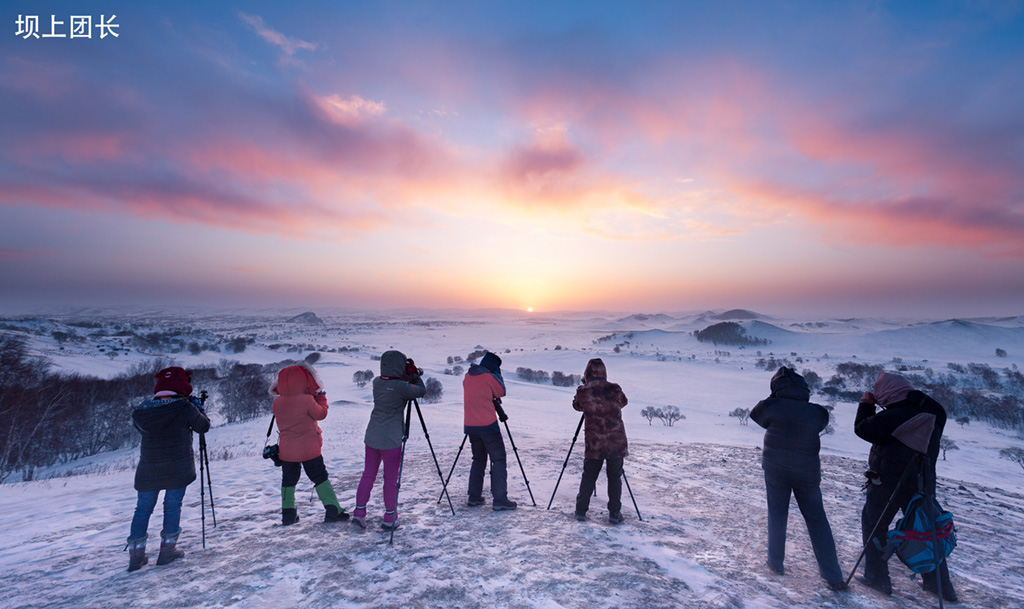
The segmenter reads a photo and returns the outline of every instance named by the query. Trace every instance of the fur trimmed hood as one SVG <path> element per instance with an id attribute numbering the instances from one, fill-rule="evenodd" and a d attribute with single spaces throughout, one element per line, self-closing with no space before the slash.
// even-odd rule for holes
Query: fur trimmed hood
<path id="1" fill-rule="evenodd" d="M 272 396 L 304 394 L 314 395 L 318 392 L 324 390 L 324 385 L 317 372 L 308 362 L 303 361 L 295 365 L 286 367 L 281 370 L 269 391 Z"/>

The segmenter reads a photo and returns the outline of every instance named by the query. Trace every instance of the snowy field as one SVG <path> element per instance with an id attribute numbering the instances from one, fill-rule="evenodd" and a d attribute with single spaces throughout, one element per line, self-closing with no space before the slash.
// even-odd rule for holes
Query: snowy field
<path id="1" fill-rule="evenodd" d="M 509 443 L 509 494 L 521 507 L 512 513 L 465 507 L 469 457 L 464 451 L 449 487 L 456 514 L 438 500 L 442 484 L 415 415 L 400 498 L 400 524 L 392 546 L 381 530 L 322 524 L 322 509 L 305 477 L 297 492 L 300 523 L 280 527 L 280 471 L 259 457 L 270 417 L 212 428 L 208 435 L 217 528 L 206 505 L 206 550 L 201 547 L 200 485 L 189 486 L 182 518 L 185 560 L 128 574 L 124 548 L 135 501 L 132 466 L 138 448 L 89 457 L 37 474 L 37 481 L 0 484 L 0 608 L 188 607 L 629 608 L 935 607 L 937 600 L 918 589 L 905 567 L 891 560 L 895 595 L 888 599 L 855 583 L 847 593 L 831 593 L 818 576 L 806 531 L 795 504 L 791 508 L 785 576 L 775 576 L 765 566 L 767 514 L 759 452 L 763 431 L 754 424 L 742 425 L 727 413 L 766 398 L 771 371 L 754 366 L 759 354 L 802 358 L 796 369 L 812 369 L 827 380 L 839 362 L 891 363 L 945 369 L 947 363 L 984 363 L 998 369 L 1024 365 L 1024 318 L 935 322 L 868 320 L 744 320 L 749 334 L 773 341 L 768 346 L 739 348 L 698 342 L 690 333 L 719 321 L 706 315 L 651 316 L 567 315 L 546 318 L 514 315 L 395 314 L 386 319 L 320 311 L 324 326 L 283 324 L 292 311 L 189 317 L 190 327 L 242 328 L 257 339 L 242 354 L 125 353 L 112 358 L 93 343 L 63 350 L 40 333 L 31 346 L 61 369 L 111 378 L 139 360 L 163 355 L 186 367 L 213 364 L 221 357 L 268 364 L 289 356 L 266 346 L 290 341 L 360 350 L 323 353 L 318 365 L 332 407 L 323 427 L 325 459 L 341 503 L 351 509 L 362 466 L 362 436 L 371 408 L 370 387 L 358 388 L 351 379 L 354 371 L 379 367 L 370 357 L 392 347 L 403 351 L 445 386 L 442 401 L 421 406 L 440 466 L 446 475 L 462 439 L 461 377 L 443 374 L 448 357 L 486 348 L 501 355 L 509 393 L 503 405 L 537 505 L 533 506 Z M 945 430 L 960 448 L 939 462 L 939 500 L 956 518 L 960 544 L 949 560 L 962 607 L 1024 608 L 1024 471 L 998 455 L 1001 448 L 1024 446 L 1020 436 L 976 421 L 963 428 L 950 421 Z M 624 525 L 607 525 L 603 474 L 586 523 L 572 519 L 573 503 L 582 467 L 582 432 L 550 509 L 546 510 L 580 416 L 569 405 L 574 389 L 518 380 L 516 367 L 580 374 L 590 357 L 602 357 L 631 402 L 623 413 L 631 446 L 625 469 L 643 521 L 623 489 Z M 856 404 L 837 403 L 834 434 L 823 436 L 823 494 L 845 573 L 860 552 L 861 484 L 869 445 L 852 434 Z M 671 427 L 641 417 L 643 407 L 676 405 L 686 417 Z M 368 506 L 375 525 L 383 511 L 379 480 Z M 170 325 L 183 322 L 173 314 L 148 316 Z M 152 539 L 160 529 L 160 507 L 149 524 Z M 24 319 L 25 330 L 50 322 Z"/>

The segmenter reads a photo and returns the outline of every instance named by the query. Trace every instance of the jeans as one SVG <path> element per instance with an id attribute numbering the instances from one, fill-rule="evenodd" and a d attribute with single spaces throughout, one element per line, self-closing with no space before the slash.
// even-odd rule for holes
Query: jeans
<path id="1" fill-rule="evenodd" d="M 490 458 L 490 487 L 493 500 L 499 502 L 507 500 L 507 477 L 506 454 L 502 436 L 498 434 L 469 434 L 472 453 L 472 461 L 469 480 L 468 493 L 469 497 L 481 497 L 483 490 L 483 479 L 488 460 Z"/>
<path id="2" fill-rule="evenodd" d="M 607 462 L 606 474 L 608 485 L 607 491 L 608 495 L 608 509 L 610 514 L 618 514 L 621 510 L 621 497 L 623 466 L 624 458 L 610 458 L 606 459 L 585 459 L 583 472 L 579 491 L 576 502 L 576 512 L 583 515 L 588 511 L 591 496 L 594 492 L 597 479 L 603 463 Z"/>
<path id="3" fill-rule="evenodd" d="M 364 471 L 357 489 L 356 507 L 353 513 L 355 517 L 362 518 L 366 516 L 366 506 L 382 462 L 384 466 L 383 492 L 385 509 L 384 523 L 393 523 L 397 517 L 398 476 L 401 463 L 402 447 L 388 450 L 377 450 L 366 445 Z"/>
<path id="4" fill-rule="evenodd" d="M 132 522 L 130 532 L 130 539 L 141 539 L 147 535 L 149 520 L 157 503 L 159 491 L 139 491 L 137 505 Z M 163 519 L 163 529 L 160 535 L 167 536 L 173 536 L 180 532 L 180 520 L 181 508 L 186 488 L 164 490 Z"/>
<path id="5" fill-rule="evenodd" d="M 834 538 L 824 510 L 819 479 L 779 469 L 765 470 L 765 476 L 768 510 L 768 560 L 772 568 L 782 572 L 784 558 L 790 496 L 794 496 L 805 521 L 820 574 L 828 583 L 843 582 L 844 578 L 838 562 Z"/>

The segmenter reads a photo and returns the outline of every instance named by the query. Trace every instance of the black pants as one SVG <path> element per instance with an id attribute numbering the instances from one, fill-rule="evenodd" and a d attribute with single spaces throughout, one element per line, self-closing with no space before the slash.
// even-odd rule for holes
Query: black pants
<path id="1" fill-rule="evenodd" d="M 487 434 L 469 434 L 472 453 L 472 461 L 470 473 L 468 493 L 469 497 L 481 497 L 483 489 L 483 479 L 488 460 L 490 460 L 490 483 L 492 496 L 495 501 L 503 501 L 507 499 L 507 476 L 506 453 L 501 433 L 489 433 Z"/>
<path id="2" fill-rule="evenodd" d="M 293 487 L 297 485 L 300 477 L 300 467 L 305 470 L 306 474 L 316 487 L 317 486 L 328 479 L 328 473 L 322 455 L 303 462 L 294 462 L 282 461 L 282 487 Z"/>
<path id="3" fill-rule="evenodd" d="M 621 510 L 621 499 L 623 464 L 624 458 L 610 458 L 606 459 L 585 459 L 580 487 L 576 502 L 576 513 L 584 514 L 588 511 L 591 496 L 594 492 L 598 476 L 601 470 L 603 463 L 607 462 L 606 475 L 608 482 L 607 492 L 608 496 L 608 508 L 610 514 L 618 514 Z"/>

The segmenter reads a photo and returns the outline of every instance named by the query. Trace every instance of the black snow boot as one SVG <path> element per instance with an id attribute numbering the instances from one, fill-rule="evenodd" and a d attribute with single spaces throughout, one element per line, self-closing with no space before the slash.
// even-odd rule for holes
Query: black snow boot
<path id="1" fill-rule="evenodd" d="M 299 518 L 297 514 L 297 510 L 294 508 L 282 508 L 282 525 L 286 526 L 294 524 L 298 522 Z"/>
<path id="2" fill-rule="evenodd" d="M 351 517 L 344 509 L 332 504 L 333 505 L 327 505 L 326 508 L 324 523 L 329 523 L 342 522 L 347 520 Z"/>
<path id="3" fill-rule="evenodd" d="M 167 535 L 161 532 L 161 546 L 156 565 L 164 565 L 184 557 L 185 553 L 181 550 L 176 548 L 176 543 L 181 531 L 179 530 L 172 535 Z"/>
<path id="4" fill-rule="evenodd" d="M 148 563 L 148 558 L 146 554 L 146 547 L 147 535 L 137 539 L 128 539 L 129 563 L 128 572 L 136 571 Z"/>

